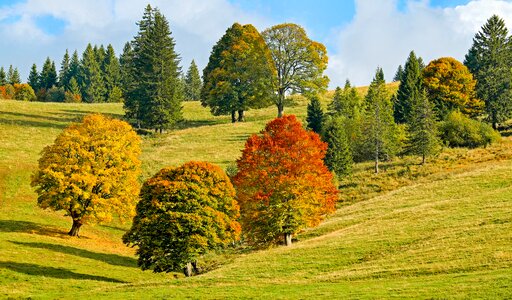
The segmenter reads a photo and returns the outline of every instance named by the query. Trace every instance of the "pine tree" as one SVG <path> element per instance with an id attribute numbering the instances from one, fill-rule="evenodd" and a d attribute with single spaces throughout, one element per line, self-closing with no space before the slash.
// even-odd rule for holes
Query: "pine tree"
<path id="1" fill-rule="evenodd" d="M 11 78 L 9 80 L 12 85 L 16 84 L 20 84 L 21 82 L 19 71 L 17 67 L 15 68 L 14 69 Z"/>
<path id="2" fill-rule="evenodd" d="M 79 85 L 75 77 L 71 77 L 70 81 L 69 82 L 69 86 L 68 91 L 74 95 L 79 95 L 81 94 Z"/>
<path id="3" fill-rule="evenodd" d="M 509 36 L 504 20 L 494 14 L 475 36 L 473 40 L 473 44 L 465 58 L 465 64 L 474 76 L 477 81 L 476 88 L 478 98 L 485 100 L 485 109 L 488 115 L 488 120 L 496 130 L 498 124 L 506 120 L 512 116 L 512 103 L 511 98 L 512 88 L 511 84 L 512 78 L 512 42 Z"/>
<path id="4" fill-rule="evenodd" d="M 95 103 L 104 102 L 104 85 L 102 79 L 100 67 L 97 60 L 97 56 L 91 44 L 88 44 L 82 56 L 80 67 L 80 84 L 82 87 L 82 99 L 86 102 L 91 103 Z"/>
<path id="5" fill-rule="evenodd" d="M 123 107 L 125 112 L 125 117 L 128 119 L 132 119 L 138 121 L 138 126 L 140 129 L 140 118 L 138 117 L 139 107 L 139 99 L 129 95 L 134 95 L 135 82 L 135 78 L 133 77 L 135 74 L 133 63 L 134 54 L 132 48 L 131 44 L 132 43 L 128 42 L 124 44 L 123 52 L 121 55 L 119 60 L 120 64 L 121 78 L 121 88 L 124 99 L 124 103 Z"/>
<path id="6" fill-rule="evenodd" d="M 185 99 L 189 101 L 198 100 L 200 99 L 200 95 L 202 86 L 202 83 L 197 66 L 193 59 L 188 70 L 184 81 L 185 83 Z"/>
<path id="7" fill-rule="evenodd" d="M 8 84 L 11 84 L 11 79 L 13 75 L 14 70 L 12 65 L 10 65 L 7 73 L 6 79 Z"/>
<path id="8" fill-rule="evenodd" d="M 409 120 L 410 114 L 412 107 L 418 98 L 422 87 L 422 80 L 419 61 L 414 52 L 415 51 L 411 51 L 405 64 L 405 68 L 402 75 L 398 91 L 396 97 L 396 101 L 394 104 L 394 118 L 396 123 L 407 123 Z"/>
<path id="9" fill-rule="evenodd" d="M 51 61 L 49 57 L 47 57 L 43 66 L 40 76 L 40 81 L 39 86 L 40 88 L 48 90 L 57 84 L 57 73 L 56 71 L 54 62 Z"/>
<path id="10" fill-rule="evenodd" d="M 80 60 L 78 54 L 79 53 L 75 50 L 72 55 L 70 60 L 68 76 L 67 76 L 69 86 L 68 87 L 68 91 L 72 92 L 74 94 L 80 95 L 82 94 L 80 84 L 80 79 L 82 78 L 81 73 Z M 76 87 L 72 87 L 72 83 L 71 82 L 73 78 L 76 84 Z M 78 92 L 75 91 L 78 86 Z"/>
<path id="11" fill-rule="evenodd" d="M 398 65 L 400 66 L 398 67 L 396 72 L 393 78 L 393 81 L 396 82 L 401 81 L 403 77 L 404 73 L 404 69 L 403 69 L 402 65 Z"/>
<path id="12" fill-rule="evenodd" d="M 326 166 L 340 178 L 351 174 L 353 162 L 352 153 L 348 137 L 344 127 L 343 117 L 329 117 L 325 124 L 323 135 L 323 139 L 328 145 L 327 151 L 324 159 Z"/>
<path id="13" fill-rule="evenodd" d="M 362 125 L 364 150 L 367 158 L 375 160 L 375 173 L 379 173 L 379 160 L 383 157 L 389 158 L 393 156 L 398 150 L 399 143 L 398 138 L 398 131 L 393 119 L 393 111 L 389 93 L 387 90 L 382 69 L 378 68 L 375 76 L 370 86 L 365 98 L 363 123 Z"/>
<path id="14" fill-rule="evenodd" d="M 355 87 L 352 87 L 350 82 L 347 78 L 344 88 L 342 89 L 338 87 L 335 90 L 333 100 L 328 106 L 328 114 L 333 115 L 342 116 L 349 119 L 354 119 L 358 117 L 360 113 L 361 105 L 361 98 L 358 93 Z"/>
<path id="15" fill-rule="evenodd" d="M 306 119 L 308 128 L 317 133 L 320 134 L 322 133 L 322 127 L 324 120 L 324 115 L 323 110 L 320 103 L 319 98 L 316 94 L 310 98 L 310 102 L 307 107 L 307 117 Z"/>
<path id="16" fill-rule="evenodd" d="M 420 93 L 416 103 L 412 108 L 410 122 L 408 127 L 409 139 L 409 144 L 407 148 L 408 152 L 414 154 L 422 156 L 422 164 L 426 163 L 426 157 L 436 153 L 440 145 L 440 140 L 437 135 L 437 131 L 435 117 L 433 110 L 433 104 L 428 99 L 426 91 L 423 89 Z"/>
<path id="17" fill-rule="evenodd" d="M 5 72 L 4 67 L 0 67 L 0 86 L 6 85 L 7 83 L 7 76 Z"/>
<path id="18" fill-rule="evenodd" d="M 107 47 L 107 49 L 103 63 L 104 82 L 106 90 L 106 96 L 107 102 L 120 102 L 122 98 L 122 94 L 120 94 L 120 85 L 121 75 L 120 70 L 119 61 L 116 56 L 112 45 L 110 43 Z"/>
<path id="19" fill-rule="evenodd" d="M 40 87 L 39 86 L 40 78 L 39 73 L 38 73 L 36 64 L 34 63 L 31 68 L 31 70 L 29 74 L 28 80 L 27 80 L 29 85 L 32 87 L 34 91 L 38 91 Z"/>
<path id="20" fill-rule="evenodd" d="M 70 57 L 67 48 L 66 51 L 64 55 L 61 63 L 61 67 L 59 71 L 59 87 L 61 87 L 65 89 L 65 90 L 69 90 L 69 84 L 70 76 L 69 78 L 70 68 Z"/>

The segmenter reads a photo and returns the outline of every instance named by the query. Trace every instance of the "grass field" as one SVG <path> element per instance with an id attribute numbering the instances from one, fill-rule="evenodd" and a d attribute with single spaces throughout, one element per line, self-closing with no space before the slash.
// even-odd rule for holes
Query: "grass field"
<path id="1" fill-rule="evenodd" d="M 308 230 L 298 236 L 299 241 L 293 247 L 278 247 L 263 251 L 243 251 L 212 254 L 205 259 L 214 270 L 192 278 L 185 278 L 180 274 L 156 274 L 138 269 L 133 249 L 124 246 L 120 239 L 129 224 L 116 223 L 82 227 L 82 238 L 70 238 L 66 234 L 71 225 L 70 219 L 57 212 L 39 209 L 36 204 L 36 196 L 29 184 L 31 174 L 37 165 L 40 151 L 68 124 L 91 112 L 99 112 L 121 117 L 123 112 L 120 104 L 71 104 L 31 103 L 0 100 L 0 298 L 57 298 L 61 299 L 102 298 L 122 299 L 159 298 L 258 298 L 262 299 L 311 298 L 512 298 L 512 143 L 509 138 L 487 149 L 447 149 L 429 165 L 420 167 L 418 158 L 406 157 L 385 163 L 379 176 L 372 175 L 370 163 L 355 166 L 355 174 L 342 182 L 343 201 L 339 206 L 339 210 L 319 227 Z M 176 165 L 191 160 L 206 160 L 226 167 L 238 157 L 247 136 L 258 131 L 276 114 L 275 108 L 248 111 L 246 123 L 231 124 L 228 117 L 214 117 L 197 103 L 184 103 L 185 121 L 178 130 L 161 135 L 143 135 L 143 177 L 147 178 L 165 165 Z M 285 111 L 303 118 L 306 110 L 304 103 L 300 102 Z"/>

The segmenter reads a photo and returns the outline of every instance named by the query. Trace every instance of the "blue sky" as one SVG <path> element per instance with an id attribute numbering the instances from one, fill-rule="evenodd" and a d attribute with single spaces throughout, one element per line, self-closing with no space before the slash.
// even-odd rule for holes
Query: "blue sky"
<path id="1" fill-rule="evenodd" d="M 123 44 L 132 39 L 137 30 L 136 24 L 148 2 L 160 9 L 169 20 L 178 51 L 182 58 L 182 66 L 186 69 L 193 58 L 202 69 L 207 62 L 211 48 L 233 22 L 251 23 L 261 30 L 273 25 L 285 22 L 298 23 L 306 29 L 310 37 L 326 45 L 330 59 L 327 73 L 331 79 L 331 87 L 342 84 L 347 78 L 358 85 L 368 84 L 377 66 L 384 67 L 387 79 L 391 79 L 398 65 L 403 63 L 410 51 L 414 50 L 427 61 L 443 56 L 451 56 L 461 60 L 471 44 L 471 39 L 488 17 L 496 12 L 512 26 L 512 1 L 508 0 L 287 0 L 145 0 L 20 0 L 12 1 L 0 0 L 0 33 L 3 37 L 0 49 L 0 66 L 7 67 L 11 64 L 18 67 L 25 80 L 33 62 L 40 68 L 47 55 L 59 65 L 65 50 L 82 52 L 88 42 L 95 44 L 112 44 L 117 52 L 121 51 Z"/>

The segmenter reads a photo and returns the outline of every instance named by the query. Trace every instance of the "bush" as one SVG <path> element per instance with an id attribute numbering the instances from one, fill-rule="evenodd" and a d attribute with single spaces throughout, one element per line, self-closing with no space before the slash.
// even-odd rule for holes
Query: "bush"
<path id="1" fill-rule="evenodd" d="M 0 86 L 0 98 L 5 99 L 13 99 L 15 94 L 15 90 L 13 86 L 10 84 L 5 84 L 7 85 Z"/>
<path id="2" fill-rule="evenodd" d="M 65 102 L 66 98 L 65 91 L 63 87 L 59 88 L 54 86 L 47 91 L 45 99 L 46 102 Z"/>
<path id="3" fill-rule="evenodd" d="M 14 84 L 14 88 L 15 92 L 14 99 L 18 100 L 27 101 L 34 101 L 36 100 L 36 96 L 34 91 L 30 85 L 25 83 L 26 84 Z"/>
<path id="4" fill-rule="evenodd" d="M 468 118 L 459 111 L 455 111 L 448 114 L 446 120 L 441 123 L 440 130 L 440 134 L 442 139 L 445 144 L 451 147 L 465 147 L 474 148 L 482 146 L 486 146 L 500 139 L 500 134 L 493 129 L 490 125 Z"/>

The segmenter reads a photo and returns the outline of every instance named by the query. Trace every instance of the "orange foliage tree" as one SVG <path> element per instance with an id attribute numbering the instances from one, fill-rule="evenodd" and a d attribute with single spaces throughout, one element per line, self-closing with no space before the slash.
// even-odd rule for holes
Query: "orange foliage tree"
<path id="1" fill-rule="evenodd" d="M 235 191 L 227 175 L 217 166 L 204 162 L 188 162 L 182 166 L 165 168 L 144 183 L 140 195 L 140 201 L 137 205 L 137 212 L 130 230 L 123 237 L 124 243 L 138 246 L 137 254 L 139 255 L 138 264 L 144 270 L 152 267 L 155 272 L 167 272 L 182 269 L 188 277 L 192 274 L 192 265 L 196 270 L 195 260 L 210 249 L 227 246 L 239 239 L 241 229 L 237 219 L 239 215 L 239 208 L 235 198 Z"/>
<path id="2" fill-rule="evenodd" d="M 289 115 L 274 120 L 268 123 L 260 135 L 253 135 L 247 141 L 241 157 L 237 162 L 238 172 L 233 179 L 241 211 L 241 219 L 243 227 L 249 241 L 255 244 L 266 245 L 276 243 L 284 236 L 285 244 L 290 246 L 292 235 L 306 227 L 318 225 L 325 215 L 334 211 L 338 193 L 333 181 L 333 175 L 328 170 L 323 161 L 327 148 L 327 144 L 321 141 L 317 133 L 305 130 L 295 116 Z"/>
<path id="3" fill-rule="evenodd" d="M 63 210 L 73 219 L 73 225 L 68 234 L 72 236 L 78 236 L 79 230 L 83 223 L 109 222 L 115 214 L 121 218 L 133 217 L 140 186 L 138 182 L 138 177 L 140 173 L 140 139 L 130 125 L 123 121 L 109 118 L 99 114 L 93 114 L 85 117 L 82 123 L 73 124 L 66 128 L 56 139 L 53 145 L 46 146 L 39 161 L 39 166 L 32 178 L 32 186 L 36 187 L 38 205 L 44 209 Z"/>

